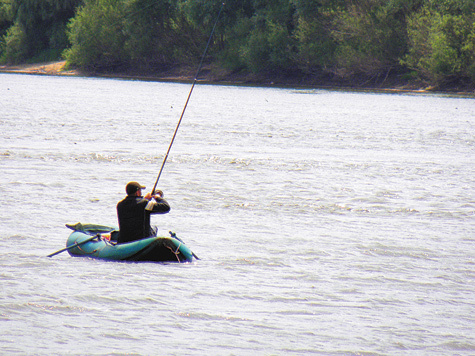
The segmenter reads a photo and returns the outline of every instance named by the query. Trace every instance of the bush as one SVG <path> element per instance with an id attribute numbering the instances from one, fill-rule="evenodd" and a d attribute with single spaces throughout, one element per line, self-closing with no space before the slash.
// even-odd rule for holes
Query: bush
<path id="1" fill-rule="evenodd" d="M 23 29 L 19 24 L 15 24 L 9 28 L 4 38 L 4 46 L 1 61 L 5 63 L 17 63 L 27 60 L 29 52 L 28 39 Z"/>
<path id="2" fill-rule="evenodd" d="M 327 26 L 324 25 L 325 21 L 320 18 L 315 18 L 311 20 L 306 20 L 302 18 L 299 19 L 295 35 L 298 54 L 296 59 L 300 69 L 306 73 L 313 73 L 322 72 L 332 65 L 336 46 L 335 41 L 332 39 Z"/>
<path id="3" fill-rule="evenodd" d="M 92 71 L 108 71 L 123 67 L 126 63 L 126 54 L 124 51 L 124 45 L 126 38 L 124 31 L 124 2 L 120 0 L 88 0 L 78 11 L 76 16 L 71 20 L 68 26 L 68 36 L 72 46 L 63 53 L 69 65 L 77 66 Z"/>
<path id="4" fill-rule="evenodd" d="M 46 58 L 50 59 L 53 55 L 57 59 L 57 53 L 61 51 L 69 45 L 65 30 L 67 21 L 74 15 L 74 10 L 83 0 L 0 0 L 0 36 L 3 36 L 0 50 L 4 61 L 15 62 L 21 62 L 28 61 L 38 58 Z"/>
<path id="5" fill-rule="evenodd" d="M 337 44 L 335 52 L 335 71 L 339 76 L 348 77 L 363 75 L 370 78 L 385 75 L 392 69 L 399 66 L 399 58 L 405 52 L 406 46 L 404 12 L 393 4 L 383 0 L 367 1 L 353 3 L 344 11 L 340 11 L 336 14 L 332 34 Z"/>
<path id="6" fill-rule="evenodd" d="M 419 72 L 422 77 L 439 85 L 457 78 L 466 78 L 475 79 L 475 50 L 474 46 L 475 28 L 474 18 L 459 15 L 445 14 L 431 11 L 426 7 L 411 17 L 408 22 L 409 52 L 401 62 Z"/>

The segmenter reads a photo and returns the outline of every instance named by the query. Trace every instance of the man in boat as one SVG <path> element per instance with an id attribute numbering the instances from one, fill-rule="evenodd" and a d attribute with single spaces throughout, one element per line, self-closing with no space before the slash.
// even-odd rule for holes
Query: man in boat
<path id="1" fill-rule="evenodd" d="M 155 191 L 155 194 L 149 193 L 142 197 L 142 189 L 147 188 L 136 182 L 129 182 L 126 186 L 127 197 L 117 204 L 117 212 L 120 232 L 117 241 L 119 243 L 129 242 L 156 235 L 156 227 L 152 228 L 150 224 L 150 214 L 164 214 L 170 212 L 170 207 L 167 201 L 163 199 L 163 192 L 159 190 Z"/>

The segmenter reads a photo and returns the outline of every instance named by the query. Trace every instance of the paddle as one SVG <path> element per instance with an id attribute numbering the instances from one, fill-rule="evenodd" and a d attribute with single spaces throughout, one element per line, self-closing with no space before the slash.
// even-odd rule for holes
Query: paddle
<path id="1" fill-rule="evenodd" d="M 73 244 L 64 248 L 53 253 L 48 255 L 47 257 L 52 257 L 56 255 L 72 248 L 80 246 L 99 237 L 101 235 L 96 235 L 81 242 L 76 242 Z"/>

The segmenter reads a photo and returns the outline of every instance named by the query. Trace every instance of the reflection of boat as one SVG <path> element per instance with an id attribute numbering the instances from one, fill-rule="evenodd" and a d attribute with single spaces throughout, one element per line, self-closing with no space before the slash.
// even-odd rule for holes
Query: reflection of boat
<path id="1" fill-rule="evenodd" d="M 196 255 L 181 241 L 172 232 L 170 237 L 151 237 L 127 243 L 117 244 L 111 241 L 118 232 L 115 227 L 103 225 L 83 224 L 79 223 L 75 225 L 66 225 L 70 228 L 74 230 L 70 235 L 66 244 L 69 254 L 76 257 L 87 257 L 110 260 L 125 261 L 175 262 L 191 262 Z"/>

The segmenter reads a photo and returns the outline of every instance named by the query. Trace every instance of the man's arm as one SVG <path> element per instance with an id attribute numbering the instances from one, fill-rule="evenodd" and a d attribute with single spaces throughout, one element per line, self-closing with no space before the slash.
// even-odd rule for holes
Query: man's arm
<path id="1" fill-rule="evenodd" d="M 146 208 L 146 210 L 150 212 L 152 214 L 156 213 L 160 213 L 164 214 L 169 212 L 171 208 L 167 201 L 163 198 L 163 192 L 159 190 L 153 197 L 151 194 L 152 193 L 147 193 L 144 197 L 144 199 L 149 200 L 149 202 Z M 154 200 L 153 202 L 152 197 Z"/>

